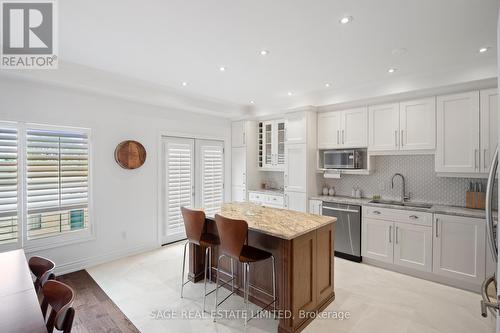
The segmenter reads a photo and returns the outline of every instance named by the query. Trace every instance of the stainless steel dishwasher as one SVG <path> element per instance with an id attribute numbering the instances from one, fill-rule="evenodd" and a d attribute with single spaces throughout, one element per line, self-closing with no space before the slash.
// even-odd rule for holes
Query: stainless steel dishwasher
<path id="1" fill-rule="evenodd" d="M 362 261 L 361 252 L 361 206 L 334 203 L 330 202 L 322 202 L 322 215 L 337 217 L 335 229 L 334 252 L 335 256 L 353 261 L 360 262 Z"/>

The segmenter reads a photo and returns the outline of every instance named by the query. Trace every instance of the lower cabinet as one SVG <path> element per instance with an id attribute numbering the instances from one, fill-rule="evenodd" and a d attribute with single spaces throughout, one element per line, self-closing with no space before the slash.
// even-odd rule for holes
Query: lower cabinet
<path id="1" fill-rule="evenodd" d="M 433 239 L 434 243 L 433 260 L 433 272 L 439 275 L 477 284 L 482 283 L 485 278 L 486 253 L 486 231 L 485 220 L 481 219 L 435 214 L 434 219 L 434 232 Z"/>
<path id="2" fill-rule="evenodd" d="M 391 221 L 380 220 L 365 218 L 362 224 L 362 256 L 365 257 L 389 263 L 393 263 L 394 251 L 392 239 L 393 227 L 394 223 Z"/>
<path id="3" fill-rule="evenodd" d="M 375 212 L 382 218 L 375 218 L 367 217 L 363 218 L 362 227 L 362 256 L 368 258 L 387 263 L 423 271 L 432 272 L 432 239 L 431 214 L 427 213 L 421 213 L 415 214 L 410 211 L 404 211 L 379 209 Z M 365 210 L 365 215 L 370 216 L 371 212 Z"/>
<path id="4" fill-rule="evenodd" d="M 432 227 L 401 223 L 395 223 L 394 236 L 394 264 L 428 272 L 432 271 Z"/>
<path id="5" fill-rule="evenodd" d="M 320 200 L 311 199 L 310 201 L 309 199 L 309 213 L 313 214 L 322 215 L 322 201 Z"/>

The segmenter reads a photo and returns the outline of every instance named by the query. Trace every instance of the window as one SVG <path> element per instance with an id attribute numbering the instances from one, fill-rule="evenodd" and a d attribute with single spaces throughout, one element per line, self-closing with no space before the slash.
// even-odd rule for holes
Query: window
<path id="1" fill-rule="evenodd" d="M 42 240 L 54 236 L 62 240 L 81 237 L 73 232 L 89 229 L 88 207 L 89 203 L 89 130 L 18 124 L 17 128 L 0 128 L 0 244 L 9 242 L 19 242 L 20 234 L 24 235 L 22 240 L 23 244 L 31 242 L 42 245 Z M 57 239 L 51 238 L 50 243 L 57 243 Z M 25 230 L 19 234 L 18 229 Z"/>

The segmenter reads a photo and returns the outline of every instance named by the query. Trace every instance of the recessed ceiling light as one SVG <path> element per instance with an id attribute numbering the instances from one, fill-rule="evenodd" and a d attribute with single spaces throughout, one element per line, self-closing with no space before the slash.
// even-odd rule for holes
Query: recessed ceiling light
<path id="1" fill-rule="evenodd" d="M 260 51 L 260 55 L 265 56 L 269 54 L 269 51 L 264 49 Z"/>
<path id="2" fill-rule="evenodd" d="M 388 73 L 393 73 L 397 71 L 397 69 L 395 68 L 389 68 L 388 71 Z"/>
<path id="3" fill-rule="evenodd" d="M 189 84 L 186 82 L 182 82 L 182 84 L 181 82 L 182 86 L 186 86 Z"/>
<path id="4" fill-rule="evenodd" d="M 223 72 L 226 71 L 226 67 L 224 66 L 220 66 L 219 69 L 219 71 Z"/>
<path id="5" fill-rule="evenodd" d="M 328 88 L 332 85 L 329 83 L 325 83 L 325 87 Z"/>
<path id="6" fill-rule="evenodd" d="M 345 24 L 349 23 L 353 21 L 353 17 L 351 16 L 346 16 L 342 17 L 339 21 L 341 24 Z"/>
<path id="7" fill-rule="evenodd" d="M 479 49 L 479 53 L 484 53 L 490 50 L 490 47 L 482 47 Z"/>
<path id="8" fill-rule="evenodd" d="M 286 94 L 289 96 L 293 96 L 293 92 L 290 91 Z"/>
<path id="9" fill-rule="evenodd" d="M 248 103 L 252 104 L 255 104 L 255 101 L 252 100 Z"/>

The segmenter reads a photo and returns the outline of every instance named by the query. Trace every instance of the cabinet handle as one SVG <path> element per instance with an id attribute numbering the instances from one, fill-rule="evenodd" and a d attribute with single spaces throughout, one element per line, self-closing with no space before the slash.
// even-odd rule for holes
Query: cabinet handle
<path id="1" fill-rule="evenodd" d="M 243 144 L 246 144 L 246 132 L 243 132 Z"/>
<path id="2" fill-rule="evenodd" d="M 339 144 L 339 130 L 337 130 L 337 144 Z"/>
<path id="3" fill-rule="evenodd" d="M 395 130 L 395 147 L 399 146 L 398 145 L 398 137 L 397 139 L 398 132 L 399 131 Z"/>
<path id="4" fill-rule="evenodd" d="M 345 142 L 345 133 L 343 129 L 342 131 L 342 144 L 346 143 Z"/>
<path id="5" fill-rule="evenodd" d="M 392 226 L 390 226 L 389 229 L 389 243 L 392 243 Z"/>
<path id="6" fill-rule="evenodd" d="M 404 130 L 401 130 L 400 141 L 400 145 L 403 146 L 404 144 Z"/>
<path id="7" fill-rule="evenodd" d="M 379 215 L 382 213 L 379 211 L 373 211 L 373 214 Z"/>
<path id="8" fill-rule="evenodd" d="M 396 244 L 398 244 L 398 228 L 400 227 L 396 226 L 395 234 Z"/>
<path id="9" fill-rule="evenodd" d="M 479 169 L 478 168 L 477 161 L 478 158 L 477 157 L 478 150 L 476 148 L 474 151 L 474 160 L 475 170 Z"/>
<path id="10" fill-rule="evenodd" d="M 487 172 L 488 168 L 487 161 L 486 159 L 487 149 L 483 149 L 483 170 L 486 170 Z"/>
<path id="11" fill-rule="evenodd" d="M 419 217 L 415 215 L 411 215 L 410 217 L 409 215 L 409 218 L 414 220 L 419 218 Z"/>
<path id="12" fill-rule="evenodd" d="M 438 232 L 438 225 L 439 219 L 436 218 L 435 223 L 435 237 L 437 238 L 439 237 Z"/>

